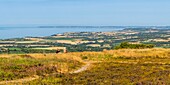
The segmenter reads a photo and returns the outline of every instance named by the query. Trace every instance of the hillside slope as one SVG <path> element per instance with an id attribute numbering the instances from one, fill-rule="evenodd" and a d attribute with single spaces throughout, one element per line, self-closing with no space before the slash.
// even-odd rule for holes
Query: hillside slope
<path id="1" fill-rule="evenodd" d="M 114 84 L 121 84 L 125 85 L 130 84 L 166 84 L 170 84 L 170 49 L 167 49 L 155 48 L 153 49 L 128 49 L 112 50 L 100 52 L 78 52 L 62 54 L 29 54 L 25 55 L 13 54 L 8 55 L 2 54 L 0 56 L 0 78 L 2 82 L 7 81 L 13 81 L 18 79 L 22 79 L 36 75 L 39 76 L 37 79 L 31 81 L 23 82 L 10 82 L 10 84 L 17 84 L 15 83 L 36 85 L 47 84 L 63 84 L 67 85 L 78 84 L 105 84 L 109 85 Z"/>

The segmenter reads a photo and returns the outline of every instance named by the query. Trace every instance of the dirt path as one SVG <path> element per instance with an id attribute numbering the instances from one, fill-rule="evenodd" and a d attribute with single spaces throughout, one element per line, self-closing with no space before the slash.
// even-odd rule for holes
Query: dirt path
<path id="1" fill-rule="evenodd" d="M 5 85 L 3 84 L 7 85 L 13 83 L 23 83 L 35 80 L 39 78 L 39 76 L 35 75 L 35 76 L 21 79 L 14 80 L 8 81 L 4 81 L 0 82 L 0 85 Z"/>
<path id="2" fill-rule="evenodd" d="M 72 73 L 70 74 L 78 73 L 82 72 L 86 70 L 90 67 L 91 63 L 92 62 L 86 62 L 86 65 L 85 65 L 79 69 L 75 71 L 69 73 Z"/>

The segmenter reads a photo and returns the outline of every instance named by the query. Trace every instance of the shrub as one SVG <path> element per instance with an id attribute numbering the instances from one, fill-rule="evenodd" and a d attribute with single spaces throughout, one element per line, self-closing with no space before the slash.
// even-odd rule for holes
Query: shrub
<path id="1" fill-rule="evenodd" d="M 121 44 L 115 47 L 115 49 L 141 49 L 150 48 L 154 48 L 154 45 L 152 44 L 131 44 L 127 42 L 122 42 Z"/>
<path id="2" fill-rule="evenodd" d="M 82 59 L 85 60 L 89 58 L 87 56 L 83 56 Z"/>

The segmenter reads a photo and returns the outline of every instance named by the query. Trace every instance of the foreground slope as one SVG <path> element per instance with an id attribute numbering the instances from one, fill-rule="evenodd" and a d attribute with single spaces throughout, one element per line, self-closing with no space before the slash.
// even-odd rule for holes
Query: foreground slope
<path id="1" fill-rule="evenodd" d="M 121 49 L 119 50 L 114 50 L 99 52 L 80 52 L 61 54 L 34 54 L 20 55 L 16 54 L 6 55 L 5 54 L 1 55 L 0 66 L 1 71 L 0 74 L 0 78 L 2 82 L 7 81 L 13 81 L 18 79 L 22 79 L 34 76 L 38 76 L 38 78 L 30 81 L 16 82 L 10 82 L 10 84 L 30 84 L 34 85 L 49 84 L 63 84 L 67 85 L 78 84 L 108 84 L 106 85 L 115 84 L 125 84 L 123 85 L 132 84 L 170 84 L 170 49 Z M 84 68 L 86 69 L 81 69 Z"/>

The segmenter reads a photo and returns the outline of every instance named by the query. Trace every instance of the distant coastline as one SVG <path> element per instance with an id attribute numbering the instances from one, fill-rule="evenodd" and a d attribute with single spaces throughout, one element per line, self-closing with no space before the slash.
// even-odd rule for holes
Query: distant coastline
<path id="1" fill-rule="evenodd" d="M 56 26 L 50 25 L 52 26 L 48 25 L 50 26 L 45 25 L 41 25 L 39 26 L 1 26 L 0 29 L 0 39 L 18 38 L 23 38 L 28 36 L 37 37 L 49 36 L 55 34 L 69 32 L 107 32 L 121 30 L 129 28 L 142 29 L 148 28 L 159 29 L 170 29 L 170 26 Z"/>

